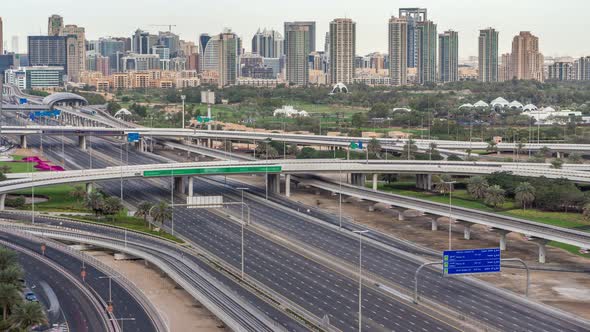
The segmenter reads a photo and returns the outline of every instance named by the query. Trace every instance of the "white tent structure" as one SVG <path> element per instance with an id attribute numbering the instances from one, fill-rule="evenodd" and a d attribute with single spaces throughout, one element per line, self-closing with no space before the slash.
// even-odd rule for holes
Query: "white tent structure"
<path id="1" fill-rule="evenodd" d="M 477 108 L 488 108 L 489 106 L 490 105 L 485 102 L 481 100 L 472 105 Z"/>
<path id="2" fill-rule="evenodd" d="M 467 104 L 464 104 L 460 106 L 459 105 L 459 109 L 468 108 L 472 108 L 475 106 L 469 103 L 465 103 Z"/>
<path id="3" fill-rule="evenodd" d="M 524 112 L 525 111 L 534 111 L 539 109 L 534 105 L 532 104 L 528 104 L 523 107 Z"/>
<path id="4" fill-rule="evenodd" d="M 511 102 L 510 103 L 508 106 L 509 108 L 514 109 L 523 109 L 523 104 L 515 100 Z"/>
<path id="5" fill-rule="evenodd" d="M 127 116 L 131 116 L 133 114 L 130 111 L 124 108 L 123 108 L 116 112 L 114 116 L 117 118 L 119 118 Z"/>
<path id="6" fill-rule="evenodd" d="M 509 102 L 505 99 L 501 97 L 499 97 L 491 101 L 490 105 L 494 108 L 504 108 L 508 106 L 509 104 Z"/>

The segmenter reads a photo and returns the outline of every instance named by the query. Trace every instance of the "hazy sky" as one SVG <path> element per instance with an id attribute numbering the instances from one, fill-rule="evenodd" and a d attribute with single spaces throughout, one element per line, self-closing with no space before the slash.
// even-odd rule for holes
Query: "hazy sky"
<path id="1" fill-rule="evenodd" d="M 244 39 L 246 50 L 250 50 L 250 40 L 258 27 L 274 28 L 283 33 L 283 22 L 294 20 L 316 20 L 318 48 L 322 49 L 324 37 L 330 20 L 339 17 L 349 17 L 357 22 L 357 54 L 363 55 L 371 51 L 387 51 L 387 20 L 392 14 L 397 16 L 398 7 L 427 7 L 430 19 L 437 23 L 439 32 L 449 29 L 459 31 L 460 58 L 477 54 L 477 37 L 479 29 L 491 26 L 500 31 L 500 53 L 509 52 L 512 37 L 522 30 L 529 30 L 540 38 L 540 50 L 547 56 L 590 55 L 590 0 L 417 0 L 413 1 L 355 0 L 150 0 L 2 0 L 2 16 L 4 23 L 4 37 L 10 51 L 12 36 L 17 35 L 20 41 L 20 52 L 25 51 L 27 35 L 47 34 L 47 18 L 52 14 L 62 15 L 66 24 L 76 24 L 86 28 L 87 39 L 96 39 L 102 36 L 130 36 L 137 27 L 154 32 L 165 27 L 150 27 L 150 24 L 177 24 L 173 30 L 185 40 L 194 41 L 201 32 L 218 33 L 225 27 L 229 27 Z"/>

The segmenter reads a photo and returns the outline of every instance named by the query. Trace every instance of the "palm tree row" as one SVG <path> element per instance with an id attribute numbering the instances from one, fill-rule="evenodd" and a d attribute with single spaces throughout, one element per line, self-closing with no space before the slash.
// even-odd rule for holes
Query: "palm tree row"
<path id="1" fill-rule="evenodd" d="M 96 217 L 103 215 L 109 216 L 114 219 L 115 215 L 122 211 L 124 207 L 119 198 L 111 196 L 106 197 L 101 193 L 97 191 L 86 192 L 83 187 L 77 186 L 68 194 L 72 197 L 76 199 L 78 203 L 82 202 L 84 207 L 94 212 Z"/>
<path id="2" fill-rule="evenodd" d="M 495 207 L 501 206 L 505 200 L 505 190 L 498 185 L 490 186 L 485 177 L 477 176 L 471 178 L 468 182 L 467 191 L 473 199 L 483 200 L 485 204 Z M 534 186 L 528 182 L 522 182 L 514 189 L 515 196 L 515 200 L 519 206 L 525 209 L 531 207 L 535 200 L 535 196 L 536 190 Z"/>
<path id="3" fill-rule="evenodd" d="M 46 324 L 47 322 L 44 311 L 38 302 L 23 301 L 22 293 L 24 286 L 22 281 L 24 273 L 21 267 L 18 263 L 16 253 L 6 248 L 0 247 L 0 305 L 2 308 L 2 316 L 0 322 L 0 331 L 27 331 L 32 327 L 38 325 Z"/>

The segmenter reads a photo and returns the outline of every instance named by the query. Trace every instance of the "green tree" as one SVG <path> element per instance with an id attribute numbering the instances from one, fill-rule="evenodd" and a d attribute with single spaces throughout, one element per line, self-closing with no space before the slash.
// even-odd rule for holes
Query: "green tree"
<path id="1" fill-rule="evenodd" d="M 470 178 L 468 182 L 467 189 L 468 192 L 473 198 L 478 199 L 483 199 L 489 186 L 488 182 L 484 177 L 480 176 L 477 176 Z"/>
<path id="2" fill-rule="evenodd" d="M 163 226 L 164 226 L 166 221 L 171 219 L 172 217 L 172 209 L 169 205 L 169 204 L 163 201 L 160 201 L 152 210 L 151 216 L 154 222 L 159 223 Z"/>
<path id="3" fill-rule="evenodd" d="M 13 251 L 6 248 L 4 248 L 0 247 L 0 270 L 4 270 L 10 266 L 17 264 L 18 260 L 18 258 L 17 254 Z"/>
<path id="4" fill-rule="evenodd" d="M 590 219 L 590 202 L 588 203 L 586 203 L 583 207 L 583 216 L 586 221 L 589 221 Z"/>
<path id="5" fill-rule="evenodd" d="M 367 146 L 367 148 L 369 153 L 372 153 L 379 157 L 382 148 L 380 143 L 376 138 L 372 138 L 369 142 Z"/>
<path id="6" fill-rule="evenodd" d="M 568 157 L 567 159 L 569 163 L 574 164 L 579 164 L 583 163 L 583 158 L 581 154 L 577 153 L 571 153 Z"/>
<path id="7" fill-rule="evenodd" d="M 524 209 L 531 206 L 535 199 L 535 194 L 536 190 L 534 186 L 533 186 L 528 182 L 522 182 L 516 187 L 515 192 L 515 199 L 520 206 Z"/>
<path id="8" fill-rule="evenodd" d="M 135 217 L 141 218 L 143 219 L 145 224 L 149 223 L 148 222 L 147 218 L 149 217 L 149 212 L 152 207 L 153 207 L 153 203 L 152 203 L 148 201 L 143 201 L 138 205 L 137 209 L 134 214 Z"/>
<path id="9" fill-rule="evenodd" d="M 551 161 L 551 167 L 555 169 L 561 169 L 564 162 L 562 159 L 555 159 Z"/>
<path id="10" fill-rule="evenodd" d="M 502 205 L 505 201 L 505 190 L 503 189 L 498 185 L 492 185 L 487 189 L 485 199 L 484 197 L 484 202 L 485 204 L 493 207 L 497 207 Z"/>
<path id="11" fill-rule="evenodd" d="M 493 140 L 492 140 L 488 142 L 488 146 L 486 147 L 486 151 L 491 152 L 497 152 L 498 150 L 497 143 Z"/>
<path id="12" fill-rule="evenodd" d="M 439 176 L 434 185 L 435 191 L 436 191 L 442 194 L 446 194 L 452 190 L 451 178 L 448 174 L 444 174 L 440 176 Z"/>
<path id="13" fill-rule="evenodd" d="M 31 328 L 37 325 L 42 325 L 47 324 L 47 320 L 41 304 L 37 302 L 31 302 L 27 301 L 17 305 L 14 310 L 11 314 L 10 319 L 11 324 L 14 329 L 18 329 L 20 331 L 27 331 Z"/>
<path id="14" fill-rule="evenodd" d="M 22 285 L 21 285 L 20 281 L 23 277 L 24 273 L 21 267 L 17 264 L 13 264 L 4 269 L 0 270 L 0 283 L 5 284 L 9 284 L 14 285 L 18 290 L 22 289 Z"/>
<path id="15" fill-rule="evenodd" d="M 21 295 L 19 290 L 15 285 L 9 284 L 0 283 L 0 306 L 2 306 L 3 312 L 3 320 L 6 320 L 8 316 L 8 310 L 14 306 L 22 301 Z"/>
<path id="16" fill-rule="evenodd" d="M 75 186 L 74 189 L 69 192 L 69 196 L 77 200 L 75 201 L 78 203 L 79 203 L 85 199 L 87 193 L 85 189 L 81 186 Z"/>
<path id="17" fill-rule="evenodd" d="M 551 157 L 551 151 L 547 146 L 543 146 L 539 151 L 540 154 L 546 157 Z"/>
<path id="18" fill-rule="evenodd" d="M 94 212 L 95 216 L 98 216 L 102 211 L 104 202 L 104 198 L 103 195 L 96 191 L 92 191 L 86 195 L 84 203 L 84 206 Z"/>
<path id="19" fill-rule="evenodd" d="M 289 155 L 297 155 L 297 154 L 299 150 L 297 144 L 290 144 L 287 149 L 288 149 L 287 152 Z"/>
<path id="20" fill-rule="evenodd" d="M 118 197 L 111 196 L 104 199 L 102 206 L 102 213 L 107 216 L 110 216 L 114 221 L 114 217 L 123 210 L 123 205 L 121 201 Z"/>

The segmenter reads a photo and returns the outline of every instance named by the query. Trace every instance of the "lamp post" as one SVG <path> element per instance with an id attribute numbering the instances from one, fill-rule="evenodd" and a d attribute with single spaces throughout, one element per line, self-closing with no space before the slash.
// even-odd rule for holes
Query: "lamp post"
<path id="1" fill-rule="evenodd" d="M 186 97 L 185 95 L 181 95 L 182 105 L 182 123 L 181 128 L 184 129 L 185 125 L 185 101 Z"/>
<path id="2" fill-rule="evenodd" d="M 361 332 L 362 328 L 362 235 L 368 232 L 368 230 L 357 230 L 352 232 L 359 234 L 359 297 L 358 318 L 358 331 Z"/>
<path id="3" fill-rule="evenodd" d="M 449 250 L 452 250 L 452 194 L 453 184 L 457 183 L 455 181 L 450 181 L 446 182 L 443 182 L 450 187 L 448 187 L 449 191 L 449 229 L 448 236 L 449 246 Z"/>

